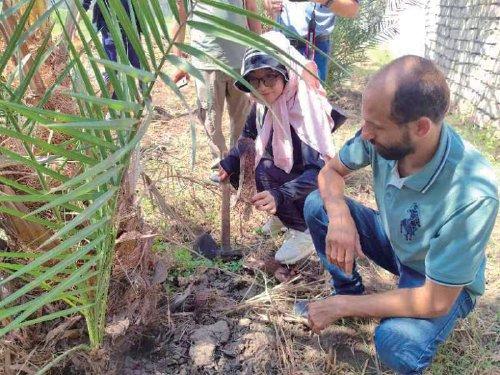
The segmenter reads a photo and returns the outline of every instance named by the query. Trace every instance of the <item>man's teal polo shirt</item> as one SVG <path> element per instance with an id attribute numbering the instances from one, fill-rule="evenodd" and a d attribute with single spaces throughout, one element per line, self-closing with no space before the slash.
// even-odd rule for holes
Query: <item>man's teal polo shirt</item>
<path id="1" fill-rule="evenodd" d="M 360 169 L 370 164 L 372 168 L 376 201 L 384 227 L 397 257 L 400 262 L 440 284 L 451 286 L 464 286 L 472 296 L 483 295 L 485 283 L 484 275 L 486 262 L 485 247 L 493 229 L 498 209 L 498 193 L 493 169 L 477 150 L 463 139 L 448 125 L 444 125 L 441 132 L 439 147 L 430 162 L 420 171 L 403 179 L 397 178 L 396 162 L 387 160 L 378 155 L 370 142 L 362 140 L 360 132 L 345 144 L 339 153 L 339 158 L 346 167 L 352 170 Z"/>

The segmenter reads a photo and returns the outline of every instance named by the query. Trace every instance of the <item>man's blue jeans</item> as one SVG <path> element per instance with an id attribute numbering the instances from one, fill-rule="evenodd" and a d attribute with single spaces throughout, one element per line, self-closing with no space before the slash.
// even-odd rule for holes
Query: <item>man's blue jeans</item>
<path id="1" fill-rule="evenodd" d="M 464 289 L 447 315 L 437 318 L 428 319 L 406 318 L 390 318 L 382 319 L 375 331 L 375 344 L 378 355 L 382 363 L 401 374 L 421 374 L 430 364 L 440 344 L 444 342 L 451 332 L 458 318 L 465 318 L 474 307 L 474 302 Z M 398 288 L 410 288 L 422 286 L 425 281 L 425 276 L 402 264 L 398 260 L 386 235 L 378 212 L 364 206 L 350 199 L 346 199 L 351 214 L 356 224 L 363 253 L 375 263 L 399 277 Z M 304 209 L 304 215 L 320 260 L 332 276 L 332 281 L 336 294 L 361 294 L 364 290 L 361 277 L 355 270 L 352 276 L 348 276 L 337 267 L 328 262 L 325 253 L 325 243 L 328 224 L 328 217 L 318 190 L 307 196 Z"/>
<path id="2" fill-rule="evenodd" d="M 329 61 L 327 57 L 315 50 L 314 60 L 318 68 L 318 75 L 321 80 L 325 81 L 328 73 Z M 329 37 L 327 38 L 322 38 L 317 40 L 315 44 L 317 48 L 329 56 L 331 44 Z M 306 49 L 306 45 L 300 45 L 298 49 L 301 54 L 305 55 Z"/>

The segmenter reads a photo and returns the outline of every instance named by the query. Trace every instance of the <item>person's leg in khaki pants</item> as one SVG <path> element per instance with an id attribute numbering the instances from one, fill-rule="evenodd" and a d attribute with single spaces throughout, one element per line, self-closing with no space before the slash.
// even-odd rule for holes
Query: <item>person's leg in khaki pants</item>
<path id="1" fill-rule="evenodd" d="M 234 80 L 227 76 L 227 90 L 226 97 L 230 122 L 230 147 L 233 147 L 241 134 L 243 130 L 245 122 L 251 107 L 248 95 L 237 89 L 234 85 Z"/>
<path id="2" fill-rule="evenodd" d="M 224 107 L 224 101 L 227 100 L 230 123 L 230 147 L 234 146 L 241 133 L 250 108 L 249 97 L 234 87 L 234 80 L 222 72 L 217 70 L 206 70 L 202 72 L 206 82 L 195 80 L 198 103 L 198 117 L 205 129 L 212 157 L 212 168 L 217 167 L 220 159 L 228 150 L 222 128 L 222 118 Z"/>
<path id="3" fill-rule="evenodd" d="M 226 85 L 221 71 L 216 70 L 204 70 L 202 73 L 206 82 L 195 80 L 198 103 L 198 117 L 203 125 L 208 138 L 208 142 L 212 157 L 212 165 L 217 164 L 221 157 L 227 150 L 224 136 L 222 132 L 222 116 L 224 108 Z"/>

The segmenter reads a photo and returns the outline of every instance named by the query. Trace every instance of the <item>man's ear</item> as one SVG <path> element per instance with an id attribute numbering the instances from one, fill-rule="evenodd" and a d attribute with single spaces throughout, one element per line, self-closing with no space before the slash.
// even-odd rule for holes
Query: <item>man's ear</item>
<path id="1" fill-rule="evenodd" d="M 433 124 L 431 120 L 427 117 L 420 117 L 415 123 L 414 129 L 415 133 L 418 137 L 426 137 L 429 133 Z"/>

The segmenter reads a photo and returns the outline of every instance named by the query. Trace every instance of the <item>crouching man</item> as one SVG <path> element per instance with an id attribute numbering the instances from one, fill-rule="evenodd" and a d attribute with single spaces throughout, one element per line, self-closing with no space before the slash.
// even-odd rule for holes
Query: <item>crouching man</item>
<path id="1" fill-rule="evenodd" d="M 303 210 L 317 253 L 332 277 L 333 296 L 309 304 L 309 319 L 312 330 L 318 332 L 342 317 L 366 317 L 383 318 L 375 332 L 375 343 L 378 356 L 385 365 L 402 374 L 421 374 L 430 364 L 439 346 L 450 334 L 457 320 L 468 315 L 473 308 L 476 300 L 484 292 L 485 248 L 493 228 L 498 209 L 498 196 L 493 170 L 482 156 L 443 121 L 449 105 L 449 89 L 443 75 L 431 61 L 417 56 L 404 56 L 395 60 L 376 73 L 364 91 L 362 103 L 363 126 L 323 168 L 318 177 L 319 189 L 308 196 Z M 355 258 L 364 256 L 399 277 L 398 288 L 387 292 L 365 295 L 361 277 L 356 270 Z M 369 165 L 372 169 L 374 189 L 378 212 L 344 196 L 344 178 L 351 172 Z"/>

